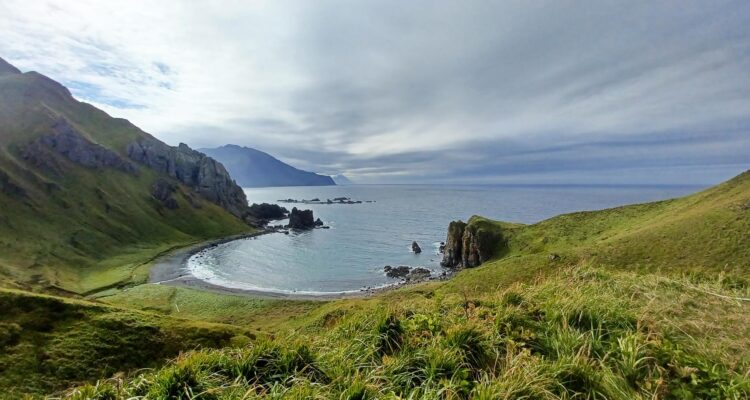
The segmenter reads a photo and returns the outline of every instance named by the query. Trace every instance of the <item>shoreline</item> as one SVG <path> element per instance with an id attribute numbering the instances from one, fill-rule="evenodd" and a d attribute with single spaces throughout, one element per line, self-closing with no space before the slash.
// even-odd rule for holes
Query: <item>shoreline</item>
<path id="1" fill-rule="evenodd" d="M 406 282 L 400 281 L 388 286 L 357 291 L 314 294 L 306 294 L 284 293 L 253 289 L 235 288 L 218 285 L 196 278 L 187 268 L 186 263 L 191 256 L 205 249 L 235 240 L 250 238 L 268 234 L 281 232 L 270 229 L 265 229 L 257 232 L 235 235 L 199 243 L 178 249 L 156 259 L 149 270 L 149 278 L 147 284 L 167 285 L 208 291 L 221 294 L 238 295 L 266 299 L 291 300 L 325 301 L 355 298 L 363 298 L 422 282 L 447 279 L 451 274 L 441 278 L 437 277 L 417 282 Z"/>

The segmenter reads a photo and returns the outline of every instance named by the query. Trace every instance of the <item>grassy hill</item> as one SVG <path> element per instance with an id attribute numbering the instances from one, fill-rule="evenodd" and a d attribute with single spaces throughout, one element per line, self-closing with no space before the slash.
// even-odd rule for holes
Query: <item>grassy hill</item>
<path id="1" fill-rule="evenodd" d="M 750 280 L 748 231 L 750 191 L 750 174 L 745 173 L 730 181 L 700 193 L 675 200 L 563 215 L 532 225 L 507 224 L 473 216 L 468 225 L 496 232 L 502 239 L 497 241 L 496 257 L 445 282 L 428 282 L 366 298 L 314 303 L 283 302 L 230 306 L 231 312 L 202 313 L 203 307 L 193 306 L 179 311 L 161 305 L 160 297 L 171 290 L 175 296 L 192 296 L 183 289 L 144 285 L 104 300 L 136 307 L 136 299 L 149 296 L 149 308 L 167 315 L 221 320 L 251 309 L 241 323 L 261 327 L 270 335 L 240 349 L 205 350 L 184 354 L 160 369 L 135 375 L 125 381 L 109 380 L 67 391 L 70 398 L 110 395 L 117 399 L 143 395 L 148 398 L 245 399 L 249 398 L 434 399 L 606 399 L 744 399 L 750 397 Z"/>
<path id="2" fill-rule="evenodd" d="M 110 286 L 144 281 L 147 271 L 142 267 L 150 258 L 173 247 L 209 238 L 249 231 L 250 227 L 217 205 L 194 194 L 191 189 L 163 174 L 128 161 L 126 145 L 140 139 L 156 140 L 125 120 L 113 118 L 92 106 L 78 101 L 60 84 L 36 72 L 21 73 L 0 59 L 0 285 L 59 293 L 87 293 Z M 93 151 L 93 155 L 77 154 L 78 162 L 72 156 L 50 150 L 39 141 L 53 136 L 61 129 L 67 129 Z M 174 183 L 176 207 L 165 207 L 151 195 L 156 179 L 166 179 Z"/>

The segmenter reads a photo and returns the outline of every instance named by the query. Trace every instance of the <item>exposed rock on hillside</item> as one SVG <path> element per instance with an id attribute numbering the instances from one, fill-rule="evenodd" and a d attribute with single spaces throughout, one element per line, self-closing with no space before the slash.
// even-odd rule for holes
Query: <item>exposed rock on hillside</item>
<path id="1" fill-rule="evenodd" d="M 152 197 L 161 203 L 160 204 L 168 209 L 177 209 L 179 206 L 176 200 L 172 195 L 177 190 L 177 186 L 164 179 L 159 178 L 154 184 L 152 188 Z"/>
<path id="2" fill-rule="evenodd" d="M 190 187 L 202 197 L 222 207 L 237 217 L 242 219 L 249 223 L 257 223 L 250 213 L 246 197 L 242 189 L 233 181 L 224 167 L 220 163 L 200 152 L 193 150 L 182 142 L 178 147 L 172 147 L 152 138 L 145 138 L 127 145 L 127 153 L 130 158 L 159 172 L 167 174 Z"/>
<path id="3" fill-rule="evenodd" d="M 303 230 L 307 229 L 311 229 L 315 227 L 315 222 L 312 210 L 301 210 L 294 207 L 289 215 L 289 228 L 294 229 Z"/>
<path id="4" fill-rule="evenodd" d="M 481 227 L 476 224 L 467 224 L 461 221 L 452 221 L 449 226 L 447 238 L 445 244 L 444 255 L 441 265 L 447 268 L 464 268 L 475 267 L 491 258 L 499 241 L 502 241 L 502 237 L 499 233 L 490 231 Z"/>
<path id="5" fill-rule="evenodd" d="M 60 119 L 50 128 L 52 133 L 38 138 L 25 147 L 23 157 L 35 165 L 57 173 L 62 173 L 60 166 L 54 161 L 54 157 L 50 157 L 50 152 L 60 154 L 73 162 L 89 168 L 101 169 L 106 168 L 114 168 L 137 176 L 137 168 L 130 162 L 115 152 L 106 148 L 87 139 L 82 135 L 65 119 Z"/>

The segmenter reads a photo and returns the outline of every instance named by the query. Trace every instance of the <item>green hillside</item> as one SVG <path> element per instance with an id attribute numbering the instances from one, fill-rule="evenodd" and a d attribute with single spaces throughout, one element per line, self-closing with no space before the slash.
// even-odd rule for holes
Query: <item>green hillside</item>
<path id="1" fill-rule="evenodd" d="M 113 118 L 92 106 L 75 100 L 63 86 L 35 72 L 19 73 L 0 61 L 0 97 L 0 285 L 61 293 L 86 293 L 110 286 L 144 281 L 146 272 L 141 266 L 154 256 L 173 247 L 210 238 L 250 231 L 249 227 L 219 206 L 197 196 L 186 186 L 175 181 L 177 208 L 164 207 L 151 195 L 153 184 L 164 175 L 143 166 L 137 166 L 127 159 L 126 145 L 138 139 L 155 139 L 125 120 Z M 53 135 L 58 126 L 67 128 L 93 149 L 114 160 L 108 165 L 84 165 L 39 144 L 41 139 Z"/>
<path id="2" fill-rule="evenodd" d="M 69 398 L 88 398 L 92 396 L 213 399 L 283 398 L 296 399 L 519 399 L 744 399 L 750 396 L 750 260 L 747 255 L 750 190 L 750 174 L 745 173 L 730 181 L 700 193 L 675 200 L 564 215 L 531 225 L 506 224 L 474 216 L 468 225 L 497 233 L 496 257 L 476 268 L 466 269 L 448 281 L 424 283 L 366 298 L 316 303 L 283 302 L 228 306 L 236 316 L 248 309 L 244 323 L 262 327 L 275 338 L 256 341 L 241 349 L 204 350 L 186 354 L 160 369 L 133 376 L 124 382 L 109 380 L 67 391 Z M 149 285 L 138 287 L 104 300 L 137 307 L 136 299 L 148 297 L 149 308 L 167 315 L 222 320 L 228 317 L 225 312 L 201 313 L 204 307 L 193 306 L 177 311 L 159 298 L 161 293 L 190 297 L 186 290 Z"/>

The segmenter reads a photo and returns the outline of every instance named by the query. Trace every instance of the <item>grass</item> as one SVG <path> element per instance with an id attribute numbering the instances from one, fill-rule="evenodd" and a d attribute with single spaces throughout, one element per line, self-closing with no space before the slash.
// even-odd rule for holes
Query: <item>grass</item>
<path id="1" fill-rule="evenodd" d="M 750 397 L 750 287 L 748 279 L 748 211 L 750 203 L 750 176 L 744 174 L 724 184 L 682 199 L 559 216 L 533 225 L 504 224 L 473 216 L 468 225 L 501 234 L 495 258 L 481 266 L 461 272 L 449 281 L 419 284 L 368 298 L 311 303 L 224 300 L 175 288 L 175 295 L 202 299 L 184 311 L 192 318 L 230 318 L 235 315 L 250 315 L 241 322 L 263 327 L 270 339 L 251 343 L 241 349 L 200 351 L 184 354 L 161 369 L 118 380 L 99 381 L 99 387 L 116 397 L 145 396 L 152 398 L 322 398 L 498 399 L 527 398 L 556 399 L 675 399 L 694 398 L 741 399 Z M 128 297 L 153 299 L 155 309 L 164 304 L 165 288 L 138 289 L 156 292 L 154 298 L 137 291 L 108 299 L 126 304 Z M 71 398 L 100 390 L 90 385 L 66 393 Z M 207 304 L 222 304 L 215 310 Z"/>
<path id="2" fill-rule="evenodd" d="M 4 128 L 0 140 L 0 179 L 12 182 L 13 190 L 5 190 L 0 182 L 0 226 L 0 286 L 52 293 L 85 295 L 108 288 L 142 283 L 146 280 L 148 260 L 166 250 L 208 239 L 251 231 L 249 227 L 219 207 L 196 196 L 197 208 L 185 198 L 192 190 L 181 185 L 175 195 L 179 208 L 170 210 L 160 206 L 151 196 L 151 188 L 158 175 L 147 168 L 140 168 L 137 176 L 113 169 L 94 169 L 75 164 L 62 156 L 50 155 L 47 161 L 57 165 L 57 169 L 34 164 L 24 159 L 23 150 L 26 144 L 49 132 L 49 128 L 62 114 L 84 137 L 126 157 L 126 144 L 148 135 L 125 120 L 112 118 L 105 113 L 66 94 L 65 89 L 37 74 L 16 74 L 0 76 L 0 124 Z"/>
<path id="3" fill-rule="evenodd" d="M 472 399 L 533 398 L 561 399 L 582 398 L 632 399 L 663 398 L 745 398 L 750 395 L 747 344 L 750 309 L 743 305 L 696 290 L 686 291 L 682 285 L 695 285 L 688 279 L 675 280 L 584 265 L 560 269 L 559 273 L 539 281 L 513 284 L 500 291 L 488 292 L 466 299 L 459 293 L 413 298 L 413 302 L 379 304 L 368 310 L 346 311 L 269 340 L 260 340 L 238 349 L 208 350 L 185 353 L 163 368 L 122 379 L 106 380 L 67 392 L 71 399 L 107 391 L 117 398 L 144 396 L 151 398 L 235 399 L 246 398 L 355 398 Z M 719 282 L 703 282 L 701 289 L 733 297 L 749 295 L 748 290 L 729 290 Z M 717 321 L 705 320 L 705 315 L 729 312 L 735 320 L 720 322 L 724 329 L 702 330 Z M 696 304 L 675 314 L 671 311 L 688 297 Z M 728 343 L 739 345 L 745 349 L 737 353 Z"/>
<path id="4" fill-rule="evenodd" d="M 234 326 L 201 322 L 192 322 L 83 301 L 10 290 L 0 290 L 0 363 L 0 398 L 17 398 L 23 393 L 51 393 L 65 388 L 72 383 L 105 378 L 137 369 L 157 366 L 182 351 L 200 348 L 215 348 L 247 343 L 254 334 L 248 330 Z"/>
<path id="5" fill-rule="evenodd" d="M 13 398 L 50 393 L 66 398 L 304 399 L 750 399 L 750 172 L 701 193 L 679 199 L 563 215 L 530 225 L 510 224 L 473 216 L 466 229 L 491 233 L 497 240 L 494 259 L 444 282 L 428 282 L 365 298 L 320 302 L 265 300 L 158 285 L 144 285 L 151 259 L 169 249 L 209 238 L 243 232 L 249 228 L 205 200 L 195 209 L 179 194 L 177 211 L 159 208 L 148 195 L 156 175 L 144 169 L 138 177 L 115 171 L 93 171 L 59 160 L 64 175 L 27 167 L 19 154 L 24 141 L 34 139 L 60 113 L 92 140 L 122 153 L 126 144 L 145 134 L 126 121 L 113 119 L 92 107 L 61 95 L 60 88 L 34 74 L 0 78 L 0 118 L 4 128 L 0 145 L 0 227 L 0 285 L 23 290 L 0 289 L 0 397 Z M 28 293 L 38 290 L 73 297 L 88 295 L 92 301 Z"/>

